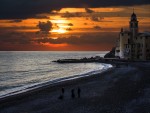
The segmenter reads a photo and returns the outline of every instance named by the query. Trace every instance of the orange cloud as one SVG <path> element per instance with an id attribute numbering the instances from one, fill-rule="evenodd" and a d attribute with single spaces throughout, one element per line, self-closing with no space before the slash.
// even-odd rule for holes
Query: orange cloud
<path id="1" fill-rule="evenodd" d="M 46 46 L 55 48 L 64 47 L 68 46 L 68 44 L 64 44 L 66 43 L 62 44 L 54 44 L 50 43 L 46 42 L 48 43 L 42 43 L 42 42 L 39 44 Z"/>

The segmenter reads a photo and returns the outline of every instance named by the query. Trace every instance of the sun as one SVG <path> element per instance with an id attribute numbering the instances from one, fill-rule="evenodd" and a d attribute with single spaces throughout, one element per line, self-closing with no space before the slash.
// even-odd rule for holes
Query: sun
<path id="1" fill-rule="evenodd" d="M 68 32 L 64 29 L 60 28 L 58 29 L 54 29 L 50 32 L 53 32 L 61 34 Z"/>
<path id="2" fill-rule="evenodd" d="M 58 33 L 65 33 L 68 32 L 64 29 L 58 29 Z"/>
<path id="3" fill-rule="evenodd" d="M 64 19 L 57 19 L 53 20 L 50 20 L 54 23 L 59 24 L 63 24 L 68 23 L 68 21 Z"/>

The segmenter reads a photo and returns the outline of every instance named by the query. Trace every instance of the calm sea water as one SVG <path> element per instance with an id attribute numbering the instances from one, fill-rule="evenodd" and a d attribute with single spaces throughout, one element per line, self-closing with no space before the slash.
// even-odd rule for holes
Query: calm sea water
<path id="1" fill-rule="evenodd" d="M 59 59 L 75 58 L 79 58 L 97 56 L 101 56 L 103 57 L 106 52 L 0 52 L 0 97 L 2 97 L 10 94 L 13 92 L 25 90 L 31 87 L 36 87 L 45 83 L 59 80 L 65 77 L 73 77 L 78 75 L 78 77 L 86 75 L 89 75 L 106 69 L 111 67 L 112 66 L 107 64 L 93 63 L 88 63 L 68 64 L 59 64 L 51 61 Z"/>

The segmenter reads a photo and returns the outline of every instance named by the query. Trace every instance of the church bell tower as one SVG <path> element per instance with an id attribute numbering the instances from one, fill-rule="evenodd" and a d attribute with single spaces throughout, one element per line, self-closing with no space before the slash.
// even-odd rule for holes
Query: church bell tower
<path id="1" fill-rule="evenodd" d="M 133 14 L 131 15 L 131 19 L 129 23 L 130 23 L 130 30 L 132 39 L 133 39 L 137 36 L 138 32 L 138 23 L 136 15 L 134 12 L 134 8 L 133 10 Z"/>

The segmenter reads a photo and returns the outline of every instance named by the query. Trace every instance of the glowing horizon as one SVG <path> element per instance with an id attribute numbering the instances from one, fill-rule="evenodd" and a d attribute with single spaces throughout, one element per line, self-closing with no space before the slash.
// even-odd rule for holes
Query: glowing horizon
<path id="1" fill-rule="evenodd" d="M 62 8 L 61 10 L 51 14 L 46 13 L 39 15 L 34 18 L 20 19 L 4 19 L 0 20 L 1 24 L 0 29 L 1 30 L 0 35 L 1 39 L 0 40 L 1 45 L 0 50 L 11 50 L 15 50 L 19 49 L 19 44 L 25 51 L 29 46 L 38 46 L 37 50 L 43 50 L 43 46 L 47 50 L 84 50 L 110 50 L 115 44 L 115 42 L 118 37 L 118 33 L 122 27 L 125 29 L 129 29 L 129 24 L 130 18 L 132 11 L 133 6 L 121 6 L 119 7 L 110 7 L 102 8 L 104 7 L 96 8 L 87 8 L 85 11 L 85 8 Z M 148 10 L 149 5 L 142 5 L 138 6 L 134 6 L 137 16 L 139 23 L 139 31 L 142 32 L 149 30 L 150 22 L 150 13 Z M 64 43 L 59 42 L 59 38 L 65 41 L 66 45 L 64 47 Z M 43 23 L 40 30 L 39 28 L 39 22 Z M 50 38 L 48 39 L 42 39 L 45 38 Z M 80 40 L 76 39 L 79 38 Z M 39 42 L 42 41 L 42 43 Z"/>

